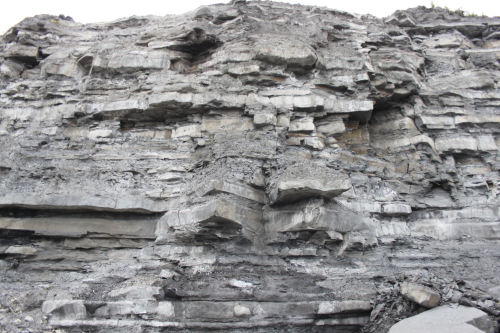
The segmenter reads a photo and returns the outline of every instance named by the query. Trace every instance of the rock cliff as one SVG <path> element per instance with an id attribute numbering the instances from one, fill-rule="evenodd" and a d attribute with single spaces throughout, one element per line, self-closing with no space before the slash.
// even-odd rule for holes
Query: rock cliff
<path id="1" fill-rule="evenodd" d="M 0 331 L 135 332 L 189 331 L 288 332 L 385 332 L 395 322 L 431 306 L 455 303 L 475 307 L 497 319 L 500 312 L 500 208 L 499 201 L 500 91 L 500 18 L 465 17 L 447 10 L 419 8 L 399 11 L 385 20 L 327 9 L 270 2 L 235 2 L 204 7 L 180 16 L 132 17 L 102 24 L 79 24 L 68 17 L 41 15 L 23 20 L 1 37 L 0 49 Z"/>

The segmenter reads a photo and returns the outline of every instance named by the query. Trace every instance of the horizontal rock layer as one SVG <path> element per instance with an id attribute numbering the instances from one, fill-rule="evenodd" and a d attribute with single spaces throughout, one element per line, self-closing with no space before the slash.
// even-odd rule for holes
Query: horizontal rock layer
<path id="1" fill-rule="evenodd" d="M 168 330 L 262 332 L 276 331 L 305 332 L 385 332 L 396 321 L 438 304 L 455 303 L 476 307 L 493 317 L 500 315 L 498 260 L 500 233 L 499 176 L 500 108 L 500 19 L 465 16 L 442 9 L 416 8 L 398 12 L 386 19 L 354 15 L 329 9 L 279 3 L 234 1 L 228 4 L 203 7 L 180 16 L 126 18 L 109 23 L 83 25 L 63 16 L 42 15 L 25 19 L 3 35 L 0 44 L 0 197 L 0 325 L 9 331 L 62 329 L 68 331 L 120 332 L 127 329 L 157 332 Z"/>

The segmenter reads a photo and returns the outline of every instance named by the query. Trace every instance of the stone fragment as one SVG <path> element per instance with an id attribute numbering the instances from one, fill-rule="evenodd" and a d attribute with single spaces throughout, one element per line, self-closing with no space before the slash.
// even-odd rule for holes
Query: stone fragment
<path id="1" fill-rule="evenodd" d="M 172 302 L 164 301 L 162 301 L 158 303 L 157 312 L 160 317 L 160 319 L 169 319 L 175 317 L 175 311 L 174 306 Z"/>
<path id="2" fill-rule="evenodd" d="M 248 307 L 240 305 L 241 304 L 236 304 L 234 307 L 233 312 L 234 310 L 234 315 L 237 317 L 247 317 L 251 316 L 251 311 Z"/>
<path id="3" fill-rule="evenodd" d="M 181 240 L 186 239 L 191 239 L 196 237 L 200 239 L 204 237 L 211 239 L 227 239 L 243 237 L 252 241 L 262 233 L 261 214 L 260 212 L 234 201 L 216 198 L 202 204 L 189 208 L 169 211 L 162 217 L 158 223 L 156 233 L 158 243 L 167 241 L 173 237 Z"/>
<path id="4" fill-rule="evenodd" d="M 489 135 L 484 135 L 477 137 L 477 139 L 478 144 L 477 149 L 481 151 L 495 151 L 499 150 L 494 139 L 493 136 Z"/>
<path id="5" fill-rule="evenodd" d="M 42 312 L 49 315 L 54 318 L 58 319 L 73 320 L 85 319 L 87 316 L 87 311 L 83 301 L 81 300 L 48 300 L 42 303 Z"/>
<path id="6" fill-rule="evenodd" d="M 456 31 L 453 33 L 440 34 L 431 38 L 426 39 L 423 44 L 424 47 L 431 48 L 460 48 L 467 49 L 474 48 L 474 44 L 466 37 L 458 31 Z"/>
<path id="7" fill-rule="evenodd" d="M 434 94 L 440 91 L 443 91 L 451 88 L 456 89 L 488 89 L 494 87 L 494 80 L 488 71 L 481 70 L 463 70 L 456 73 L 451 73 L 448 75 L 434 76 L 429 79 L 427 83 L 430 89 Z"/>
<path id="8" fill-rule="evenodd" d="M 110 291 L 108 296 L 113 299 L 122 299 L 127 300 L 134 299 L 141 300 L 143 299 L 154 300 L 162 298 L 164 294 L 163 289 L 159 287 L 147 286 L 132 286 L 128 287 L 120 288 Z"/>
<path id="9" fill-rule="evenodd" d="M 100 54 L 95 57 L 92 65 L 95 70 L 110 70 L 126 72 L 151 69 L 157 70 L 168 69 L 170 65 L 170 61 L 167 54 L 163 51 L 137 50 L 118 49 L 110 52 L 109 56 L 105 54 Z"/>
<path id="10" fill-rule="evenodd" d="M 315 95 L 306 95 L 304 96 L 293 96 L 292 99 L 292 103 L 294 110 L 321 110 L 323 109 L 325 104 L 325 100 L 323 97 Z"/>
<path id="11" fill-rule="evenodd" d="M 264 204 L 267 202 L 265 194 L 262 190 L 259 190 L 245 184 L 234 182 L 228 182 L 230 181 L 211 179 L 213 180 L 209 180 L 199 188 L 198 193 L 202 196 L 219 192 L 220 193 L 228 193 L 244 198 Z"/>
<path id="12" fill-rule="evenodd" d="M 344 301 L 325 301 L 320 303 L 318 309 L 318 314 L 322 315 L 329 314 L 333 314 L 353 312 L 366 312 L 371 311 L 372 307 L 369 301 L 351 300 Z"/>
<path id="13" fill-rule="evenodd" d="M 6 60 L 7 61 L 3 61 L 0 65 L 0 75 L 4 77 L 15 79 L 19 77 L 24 69 L 23 65 L 18 63 L 14 61 Z"/>
<path id="14" fill-rule="evenodd" d="M 313 120 L 313 118 L 309 117 L 304 117 L 306 118 L 301 118 L 295 119 L 290 122 L 289 129 L 290 132 L 311 132 L 315 130 L 315 126 Z"/>
<path id="15" fill-rule="evenodd" d="M 432 308 L 438 306 L 441 299 L 440 294 L 428 287 L 419 284 L 413 283 L 406 283 L 406 282 L 401 285 L 401 293 L 406 297 L 412 301 L 420 305 L 428 308 Z"/>
<path id="16" fill-rule="evenodd" d="M 86 74 L 81 70 L 76 61 L 67 50 L 62 50 L 64 51 L 54 53 L 49 56 L 43 61 L 41 70 L 42 74 L 47 75 L 60 75 L 72 78 L 76 78 L 80 76 L 80 74 Z"/>
<path id="17" fill-rule="evenodd" d="M 325 145 L 322 139 L 318 137 L 307 137 L 303 139 L 304 146 L 317 150 L 321 150 L 324 149 Z"/>
<path id="18" fill-rule="evenodd" d="M 277 177 L 276 181 L 270 186 L 269 197 L 271 203 L 286 202 L 291 202 L 310 197 L 325 197 L 330 198 L 338 195 L 346 191 L 351 188 L 351 183 L 349 179 L 345 174 L 336 171 L 324 166 L 313 164 L 300 164 L 298 165 L 289 167 Z"/>
<path id="19" fill-rule="evenodd" d="M 497 299 L 500 300 L 500 286 L 496 286 L 488 289 L 488 293 Z"/>
<path id="20" fill-rule="evenodd" d="M 15 255 L 30 256 L 34 255 L 38 253 L 37 249 L 31 246 L 13 245 L 14 246 L 10 246 L 3 252 L 6 254 Z"/>
<path id="21" fill-rule="evenodd" d="M 130 301 L 126 300 L 122 301 L 107 302 L 105 305 L 100 307 L 95 311 L 94 316 L 99 317 L 114 317 L 119 316 L 142 315 L 150 313 L 155 311 L 156 302 L 149 300 L 145 300 L 135 299 L 137 300 Z"/>
<path id="22" fill-rule="evenodd" d="M 97 130 L 93 130 L 88 133 L 88 138 L 95 140 L 99 139 L 100 138 L 106 138 L 110 137 L 113 133 L 113 131 L 109 129 L 95 129 Z"/>
<path id="23" fill-rule="evenodd" d="M 403 203 L 386 203 L 382 205 L 382 213 L 388 215 L 404 215 L 411 214 L 412 210 L 410 205 Z"/>
<path id="24" fill-rule="evenodd" d="M 39 48 L 35 46 L 24 45 L 20 44 L 14 44 L 6 49 L 5 54 L 5 58 L 11 58 L 16 59 L 22 62 L 32 66 L 38 63 L 37 58 L 39 55 Z"/>
<path id="25" fill-rule="evenodd" d="M 290 123 L 290 117 L 285 115 L 279 115 L 277 118 L 277 126 L 285 127 L 289 127 Z"/>
<path id="26" fill-rule="evenodd" d="M 259 127 L 261 126 L 272 125 L 276 125 L 277 121 L 277 120 L 276 116 L 270 113 L 256 113 L 254 116 L 253 121 L 255 125 Z"/>
<path id="27" fill-rule="evenodd" d="M 455 152 L 472 151 L 476 151 L 478 147 L 478 143 L 476 139 L 472 137 L 463 136 L 461 137 L 440 137 L 435 140 L 435 145 L 436 149 L 440 152 Z"/>
<path id="28" fill-rule="evenodd" d="M 419 116 L 416 120 L 415 122 L 419 128 L 432 129 L 444 129 L 455 128 L 455 122 L 453 117 L 449 116 Z"/>
<path id="29" fill-rule="evenodd" d="M 325 110 L 330 114 L 350 114 L 354 117 L 362 121 L 367 121 L 371 116 L 373 108 L 373 101 L 367 100 L 328 100 L 325 104 Z"/>
<path id="30" fill-rule="evenodd" d="M 326 232 L 328 240 L 336 242 L 344 240 L 344 234 L 350 234 L 349 238 L 354 239 L 354 232 L 366 231 L 366 235 L 359 235 L 362 237 L 374 238 L 374 229 L 371 221 L 359 214 L 354 213 L 339 205 L 325 205 L 322 199 L 312 199 L 302 202 L 275 208 L 271 207 L 264 209 L 264 218 L 266 231 L 266 235 L 271 242 L 279 239 L 279 234 L 283 233 L 305 231 L 319 231 Z"/>
<path id="31" fill-rule="evenodd" d="M 297 39 L 293 40 L 286 36 L 270 35 L 260 35 L 255 47 L 255 53 L 256 51 L 255 59 L 260 60 L 274 64 L 282 64 L 292 66 L 296 66 L 308 68 L 312 67 L 316 61 L 317 56 L 313 49 L 309 46 Z"/>
<path id="32" fill-rule="evenodd" d="M 174 129 L 172 133 L 172 138 L 185 137 L 183 136 L 194 137 L 200 137 L 202 136 L 201 131 L 201 126 L 198 124 L 193 124 L 189 125 L 181 126 L 179 127 Z"/>
<path id="33" fill-rule="evenodd" d="M 333 118 L 331 121 L 325 124 L 323 123 L 317 126 L 317 131 L 324 134 L 328 136 L 333 135 L 344 133 L 346 129 L 343 121 L 342 118 Z"/>
<path id="34" fill-rule="evenodd" d="M 254 64 L 252 65 L 236 65 L 228 68 L 227 72 L 230 74 L 237 75 L 246 75 L 257 74 L 261 71 L 259 65 Z"/>
<path id="35" fill-rule="evenodd" d="M 456 306 L 445 305 L 429 310 L 412 317 L 403 320 L 397 323 L 390 328 L 389 333 L 419 333 L 423 332 L 434 333 L 490 333 L 494 332 L 494 325 L 488 317 L 486 313 L 478 309 L 460 305 Z"/>

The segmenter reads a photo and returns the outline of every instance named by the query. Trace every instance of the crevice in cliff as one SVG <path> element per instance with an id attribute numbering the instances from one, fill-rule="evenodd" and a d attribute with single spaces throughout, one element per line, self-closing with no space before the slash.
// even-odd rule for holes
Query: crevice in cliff
<path id="1" fill-rule="evenodd" d="M 202 28 L 195 28 L 187 33 L 176 38 L 167 48 L 172 50 L 181 52 L 187 55 L 188 57 L 184 59 L 180 58 L 172 62 L 171 66 L 173 70 L 184 71 L 189 71 L 195 69 L 197 65 L 202 63 L 209 59 L 216 49 L 223 45 L 222 41 L 214 35 L 206 33 Z"/>
<path id="2" fill-rule="evenodd" d="M 5 205 L 0 208 L 0 229 L 33 232 L 39 235 L 62 237 L 80 237 L 84 236 L 138 238 L 151 239 L 155 238 L 154 233 L 157 221 L 163 213 L 142 210 L 128 211 L 113 210 L 108 208 L 96 207 L 70 207 L 58 208 L 47 206 L 33 206 L 29 207 L 16 205 Z"/>
<path id="3" fill-rule="evenodd" d="M 114 219 L 133 219 L 149 217 L 152 218 L 158 218 L 164 213 L 160 212 L 140 211 L 119 211 L 111 209 L 96 207 L 75 206 L 73 207 L 59 207 L 33 206 L 29 207 L 18 205 L 0 205 L 0 217 L 21 218 L 52 217 L 56 216 L 65 217 L 107 218 Z"/>

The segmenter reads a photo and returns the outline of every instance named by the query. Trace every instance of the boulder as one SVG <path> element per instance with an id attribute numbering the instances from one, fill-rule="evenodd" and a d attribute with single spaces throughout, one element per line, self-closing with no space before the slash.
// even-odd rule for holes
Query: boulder
<path id="1" fill-rule="evenodd" d="M 494 325 L 489 318 L 487 314 L 480 310 L 474 308 L 458 305 L 454 306 L 444 305 L 439 307 L 429 310 L 415 316 L 403 320 L 394 325 L 390 328 L 389 333 L 420 333 L 424 332 L 429 333 L 494 333 Z"/>
<path id="2" fill-rule="evenodd" d="M 403 283 L 401 286 L 401 294 L 412 301 L 420 305 L 428 308 L 432 308 L 438 306 L 441 299 L 440 294 L 428 287 L 419 284 L 413 283 Z"/>

